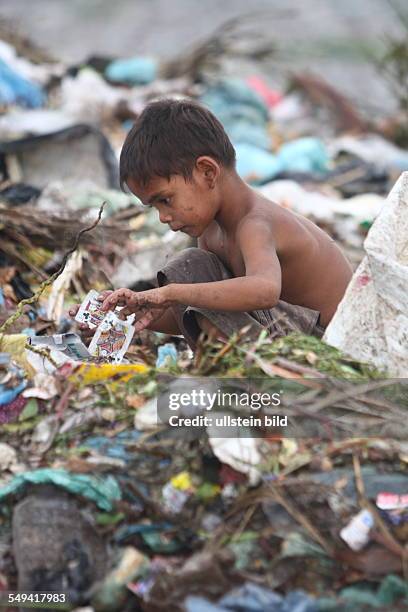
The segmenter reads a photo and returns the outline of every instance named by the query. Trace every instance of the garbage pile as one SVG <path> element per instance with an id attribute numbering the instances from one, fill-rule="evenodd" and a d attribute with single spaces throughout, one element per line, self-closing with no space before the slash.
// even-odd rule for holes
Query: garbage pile
<path id="1" fill-rule="evenodd" d="M 23 58 L 10 43 L 2 42 L 0 50 L 0 591 L 65 593 L 70 609 L 104 611 L 147 610 L 216 611 L 404 609 L 408 602 L 408 490 L 407 395 L 405 381 L 389 377 L 407 356 L 403 338 L 381 328 L 381 321 L 408 318 L 403 294 L 407 260 L 406 224 L 407 180 L 408 153 L 390 141 L 339 93 L 313 74 L 291 76 L 286 92 L 278 90 L 256 72 L 246 80 L 214 71 L 213 45 L 198 47 L 184 61 L 162 64 L 149 58 L 90 58 L 78 66 L 65 66 L 55 61 L 39 62 L 34 53 Z M 327 339 L 345 353 L 315 338 L 296 335 L 274 341 L 262 333 L 256 342 L 248 343 L 237 333 L 226 345 L 204 339 L 194 356 L 181 338 L 145 331 L 135 337 L 119 361 L 84 357 L 77 327 L 68 316 L 69 306 L 82 301 L 89 292 L 127 286 L 139 291 L 155 285 L 155 273 L 170 253 L 190 245 L 190 239 L 161 226 L 155 212 L 146 210 L 137 199 L 118 190 L 118 154 L 128 129 L 147 103 L 159 96 L 190 96 L 208 106 L 220 118 L 236 148 L 238 173 L 269 198 L 312 219 L 340 243 L 358 269 Z M 224 425 L 208 424 L 191 401 L 177 413 L 190 422 L 174 428 L 163 410 L 163 398 L 200 387 L 213 398 L 216 389 L 254 392 L 261 384 L 280 399 L 257 423 L 229 429 L 233 418 L 253 416 L 248 406 L 231 412 L 218 407 Z M 369 350 L 362 354 L 361 320 L 342 328 L 360 306 L 379 322 Z M 271 433 L 266 426 L 271 415 L 289 419 L 291 434 Z M 375 337 L 382 337 L 381 359 L 375 359 Z M 395 281 L 376 286 L 383 272 Z M 387 238 L 387 261 L 380 254 Z"/>

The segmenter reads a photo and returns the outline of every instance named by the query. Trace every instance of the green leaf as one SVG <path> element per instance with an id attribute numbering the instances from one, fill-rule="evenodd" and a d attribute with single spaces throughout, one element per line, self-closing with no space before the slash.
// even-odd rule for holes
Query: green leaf
<path id="1" fill-rule="evenodd" d="M 22 412 L 19 417 L 19 421 L 24 421 L 32 418 L 38 415 L 38 404 L 36 399 L 34 398 L 30 398 L 23 411 Z"/>
<path id="2" fill-rule="evenodd" d="M 100 513 L 96 516 L 96 520 L 97 524 L 105 526 L 117 524 L 125 518 L 125 514 L 121 512 L 119 513 L 112 514 L 106 513 Z"/>

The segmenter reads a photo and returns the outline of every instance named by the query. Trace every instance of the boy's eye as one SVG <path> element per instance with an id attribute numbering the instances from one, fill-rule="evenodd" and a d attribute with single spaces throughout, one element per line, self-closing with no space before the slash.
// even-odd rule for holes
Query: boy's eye
<path id="1" fill-rule="evenodd" d="M 170 198 L 160 198 L 159 201 L 159 203 L 162 203 L 167 205 L 170 204 Z"/>

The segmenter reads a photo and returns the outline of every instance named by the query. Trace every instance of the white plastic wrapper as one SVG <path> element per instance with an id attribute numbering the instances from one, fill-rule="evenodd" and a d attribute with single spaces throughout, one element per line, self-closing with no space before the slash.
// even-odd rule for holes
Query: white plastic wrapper
<path id="1" fill-rule="evenodd" d="M 261 472 L 259 468 L 262 458 L 259 449 L 259 439 L 251 437 L 219 437 L 219 430 L 213 426 L 208 426 L 207 431 L 210 445 L 216 457 L 223 463 L 227 464 L 237 471 L 247 475 L 250 486 L 255 486 L 261 481 Z"/>
<path id="2" fill-rule="evenodd" d="M 338 308 L 323 338 L 327 343 L 338 348 L 355 359 L 371 363 L 391 376 L 404 377 L 408 372 L 408 172 L 404 172 L 397 181 L 369 232 L 364 244 L 366 255 L 356 271 Z"/>
<path id="3" fill-rule="evenodd" d="M 370 530 L 374 525 L 374 521 L 371 513 L 366 509 L 359 512 L 357 515 L 353 517 L 349 524 L 340 531 L 340 536 L 349 546 L 353 551 L 359 551 L 363 549 L 370 540 Z"/>

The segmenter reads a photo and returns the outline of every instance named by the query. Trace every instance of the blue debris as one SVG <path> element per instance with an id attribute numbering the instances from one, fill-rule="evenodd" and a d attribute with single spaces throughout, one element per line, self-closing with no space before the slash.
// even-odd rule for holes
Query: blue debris
<path id="1" fill-rule="evenodd" d="M 158 347 L 158 356 L 156 362 L 156 367 L 158 368 L 166 366 L 175 365 L 177 364 L 177 349 L 173 343 L 167 343 Z"/>
<path id="2" fill-rule="evenodd" d="M 24 328 L 21 332 L 21 333 L 26 335 L 30 337 L 35 337 L 36 335 L 35 330 L 31 328 Z"/>
<path id="3" fill-rule="evenodd" d="M 263 149 L 247 143 L 239 143 L 235 145 L 236 155 L 236 168 L 239 175 L 246 181 L 252 183 L 262 183 L 268 181 L 279 173 L 283 171 L 283 165 L 277 156 Z"/>
<path id="4" fill-rule="evenodd" d="M 272 180 L 279 174 L 285 172 L 324 173 L 328 171 L 329 163 L 329 157 L 323 142 L 316 138 L 303 138 L 284 144 L 277 153 L 271 153 L 271 140 L 268 128 L 269 120 L 269 110 L 260 96 L 243 80 L 230 78 L 221 81 L 206 91 L 201 98 L 201 103 L 208 107 L 217 117 L 223 125 L 235 148 L 237 161 L 237 172 L 245 181 L 256 184 L 262 184 Z"/>
<path id="5" fill-rule="evenodd" d="M 329 157 L 326 148 L 321 140 L 310 137 L 306 137 L 283 144 L 277 155 L 277 156 L 282 165 L 283 171 L 311 173 L 324 173 L 328 171 L 329 167 Z"/>
<path id="6" fill-rule="evenodd" d="M 28 471 L 24 473 L 16 475 L 8 484 L 0 489 L 0 500 L 2 501 L 10 495 L 17 493 L 21 490 L 28 484 L 53 484 L 62 488 L 74 494 L 83 496 L 95 502 L 100 509 L 107 511 L 112 511 L 114 502 L 121 500 L 121 491 L 117 481 L 113 476 L 109 475 L 102 478 L 81 474 L 74 474 L 62 469 L 41 468 L 33 471 Z"/>
<path id="7" fill-rule="evenodd" d="M 0 384 L 0 405 L 3 405 L 11 403 L 25 388 L 28 382 L 24 381 L 17 386 L 11 389 L 7 389 L 3 384 Z"/>
<path id="8" fill-rule="evenodd" d="M 213 603 L 202 597 L 190 596 L 186 598 L 184 605 L 187 612 L 300 612 L 318 612 L 317 601 L 302 591 L 294 591 L 285 596 L 283 596 L 267 588 L 246 581 L 242 586 L 232 590 L 220 599 L 217 603 Z"/>
<path id="9" fill-rule="evenodd" d="M 9 353 L 0 353 L 0 366 L 2 366 L 2 370 L 7 372 L 7 375 L 0 384 L 0 406 L 4 406 L 9 404 L 15 400 L 22 391 L 26 388 L 27 384 L 24 371 L 19 365 L 12 361 Z"/>
<path id="10" fill-rule="evenodd" d="M 142 434 L 136 430 L 132 431 L 125 431 L 112 438 L 110 438 L 103 436 L 93 436 L 85 440 L 81 445 L 81 447 L 95 451 L 99 454 L 107 457 L 119 459 L 127 462 L 134 458 L 134 452 L 131 447 L 129 451 L 126 446 L 137 441 Z"/>
<path id="11" fill-rule="evenodd" d="M 144 85 L 153 82 L 157 76 L 157 71 L 158 65 L 156 60 L 152 58 L 136 56 L 128 59 L 120 59 L 112 61 L 105 69 L 105 77 L 112 82 L 121 83 L 125 83 L 131 85 Z"/>
<path id="12" fill-rule="evenodd" d="M 0 104 L 7 105 L 17 104 L 29 108 L 37 108 L 44 105 L 46 98 L 40 86 L 33 83 L 21 76 L 9 67 L 4 61 L 0 59 Z"/>
<path id="13" fill-rule="evenodd" d="M 269 111 L 262 99 L 245 81 L 235 78 L 229 78 L 219 82 L 204 93 L 200 101 L 211 110 L 223 125 L 228 135 L 234 144 L 243 143 L 249 144 L 262 149 L 269 149 L 271 143 L 268 131 Z"/>

